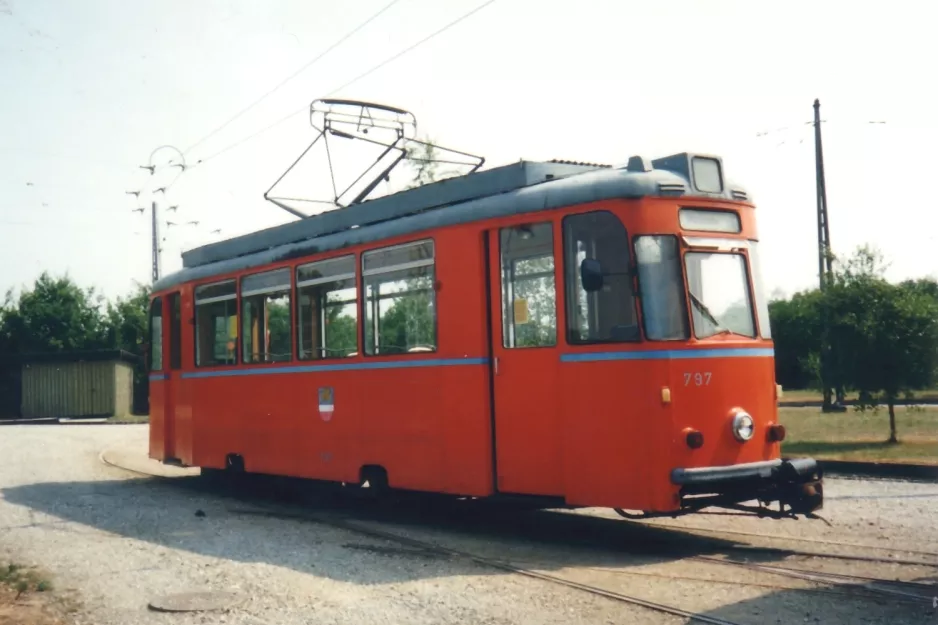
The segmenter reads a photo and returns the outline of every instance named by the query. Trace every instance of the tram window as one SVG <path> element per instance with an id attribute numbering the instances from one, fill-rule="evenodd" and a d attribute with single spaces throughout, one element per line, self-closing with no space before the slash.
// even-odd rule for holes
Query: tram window
<path id="1" fill-rule="evenodd" d="M 749 240 L 749 258 L 753 282 L 753 289 L 756 302 L 756 307 L 760 333 L 762 338 L 768 339 L 772 338 L 768 301 L 763 280 L 762 270 L 759 253 L 759 245 L 757 241 Z"/>
<path id="2" fill-rule="evenodd" d="M 697 338 L 706 338 L 724 333 L 733 333 L 748 337 L 756 337 L 753 318 L 753 309 L 749 291 L 749 277 L 746 266 L 746 258 L 741 254 L 692 251 L 685 254 L 685 263 L 694 330 Z"/>
<path id="3" fill-rule="evenodd" d="M 182 353 L 181 344 L 181 308 L 180 293 L 176 292 L 169 296 L 170 319 L 169 356 L 169 367 L 175 371 L 181 368 Z"/>
<path id="4" fill-rule="evenodd" d="M 196 326 L 196 356 L 195 361 L 197 366 L 205 366 L 235 364 L 237 332 L 236 285 L 232 279 L 221 283 L 199 286 L 195 290 Z"/>
<path id="5" fill-rule="evenodd" d="M 635 249 L 638 271 L 643 318 L 646 337 L 651 340 L 679 340 L 689 338 L 689 333 L 678 243 L 676 237 L 669 235 L 660 236 L 640 236 L 635 239 Z"/>
<path id="6" fill-rule="evenodd" d="M 292 356 L 290 291 L 291 287 L 290 268 L 284 268 L 243 277 L 241 281 L 242 359 L 244 363 L 281 362 L 291 360 Z"/>
<path id="7" fill-rule="evenodd" d="M 365 353 L 369 355 L 432 352 L 437 351 L 436 304 L 434 284 L 434 242 L 429 240 L 366 252 L 362 257 L 362 270 L 364 286 L 365 328 Z"/>
<path id="8" fill-rule="evenodd" d="M 555 269 L 552 223 L 546 222 L 503 228 L 500 233 L 503 345 L 507 348 L 542 347 L 556 345 L 557 327 Z"/>
<path id="9" fill-rule="evenodd" d="M 567 341 L 572 344 L 633 341 L 640 339 L 631 275 L 627 232 L 619 219 L 606 210 L 565 217 L 563 221 L 567 318 Z M 580 265 L 586 258 L 598 261 L 602 274 L 602 286 L 599 290 L 587 291 L 581 282 Z"/>
<path id="10" fill-rule="evenodd" d="M 355 279 L 355 255 L 347 256 L 316 262 L 298 267 L 296 275 L 298 304 L 296 325 L 298 353 L 301 360 L 339 358 L 357 355 L 358 350 L 357 307 L 357 291 Z"/>
<path id="11" fill-rule="evenodd" d="M 150 325 L 150 371 L 160 371 L 163 369 L 162 322 L 162 299 L 158 297 L 153 300 L 150 307 L 149 321 Z"/>

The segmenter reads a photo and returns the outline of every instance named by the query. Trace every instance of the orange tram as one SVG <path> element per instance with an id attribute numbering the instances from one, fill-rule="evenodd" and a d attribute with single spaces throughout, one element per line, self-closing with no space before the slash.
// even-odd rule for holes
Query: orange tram
<path id="1" fill-rule="evenodd" d="M 760 277 L 755 207 L 744 189 L 725 180 L 719 157 L 682 153 L 657 160 L 633 157 L 621 168 L 565 162 L 520 162 L 429 184 L 185 252 L 183 268 L 155 283 L 150 310 L 150 456 L 165 463 L 478 498 L 541 497 L 545 506 L 610 507 L 629 518 L 685 514 L 716 506 L 776 517 L 812 514 L 822 506 L 822 476 L 816 460 L 780 458 L 784 427 L 777 422 L 777 386 L 766 296 Z"/>

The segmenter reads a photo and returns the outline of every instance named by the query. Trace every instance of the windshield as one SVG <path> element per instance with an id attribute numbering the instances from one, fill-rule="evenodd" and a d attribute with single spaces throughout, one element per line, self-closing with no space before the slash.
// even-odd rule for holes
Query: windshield
<path id="1" fill-rule="evenodd" d="M 660 236 L 640 236 L 635 239 L 635 248 L 640 289 L 643 320 L 646 337 L 650 340 L 679 340 L 688 338 L 688 332 L 684 298 L 684 290 L 680 267 L 680 256 L 677 238 L 670 235 Z"/>
<path id="2" fill-rule="evenodd" d="M 735 253 L 695 252 L 685 253 L 685 265 L 694 331 L 697 338 L 706 338 L 721 334 L 731 333 L 755 338 L 755 328 L 752 305 L 749 293 L 746 260 L 742 254 Z"/>

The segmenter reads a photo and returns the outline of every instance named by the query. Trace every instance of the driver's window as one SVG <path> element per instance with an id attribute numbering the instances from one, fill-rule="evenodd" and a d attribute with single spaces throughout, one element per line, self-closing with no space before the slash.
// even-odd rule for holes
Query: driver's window
<path id="1" fill-rule="evenodd" d="M 606 210 L 567 216 L 563 221 L 567 341 L 571 344 L 638 341 L 640 334 L 631 274 L 627 231 L 617 216 Z M 598 289 L 584 283 L 581 268 L 588 258 L 587 268 L 599 282 Z"/>
<path id="2" fill-rule="evenodd" d="M 503 345 L 507 348 L 538 347 L 554 346 L 557 342 L 557 317 L 554 252 L 553 245 L 553 225 L 549 222 L 534 224 L 527 224 L 501 229 L 500 237 Z"/>

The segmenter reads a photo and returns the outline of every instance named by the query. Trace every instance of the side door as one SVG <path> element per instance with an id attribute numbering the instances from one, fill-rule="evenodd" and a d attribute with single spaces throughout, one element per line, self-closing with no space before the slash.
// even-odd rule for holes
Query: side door
<path id="1" fill-rule="evenodd" d="M 167 373 L 164 361 L 164 297 L 156 297 L 151 301 L 148 316 L 149 347 L 147 356 L 148 360 L 147 364 L 149 385 L 149 456 L 160 461 L 165 457 L 167 438 L 165 413 L 166 407 L 166 385 Z"/>
<path id="2" fill-rule="evenodd" d="M 562 427 L 558 388 L 559 379 L 558 320 L 554 224 L 546 220 L 488 231 L 490 301 L 496 472 L 496 486 L 499 492 L 551 496 L 563 496 Z"/>
<path id="3" fill-rule="evenodd" d="M 178 436 L 177 417 L 177 394 L 180 381 L 181 357 L 181 332 L 182 328 L 181 317 L 181 303 L 180 292 L 176 291 L 167 295 L 165 299 L 163 337 L 164 341 L 167 367 L 163 383 L 164 395 L 164 402 L 163 415 L 165 425 L 164 460 L 178 460 L 177 440 Z"/>

